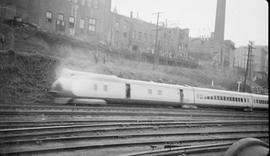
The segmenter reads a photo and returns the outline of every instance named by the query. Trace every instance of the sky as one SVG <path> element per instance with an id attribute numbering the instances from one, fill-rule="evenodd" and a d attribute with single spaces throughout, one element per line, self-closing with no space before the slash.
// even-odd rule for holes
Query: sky
<path id="1" fill-rule="evenodd" d="M 165 22 L 167 18 L 168 26 L 172 27 L 177 26 L 181 28 L 189 28 L 191 37 L 210 36 L 210 32 L 214 32 L 215 22 L 216 6 L 217 0 L 112 0 L 112 11 L 115 7 L 118 13 L 126 16 L 130 16 L 130 11 L 133 11 L 133 16 L 152 23 L 156 23 L 157 16 L 156 12 L 160 12 L 160 22 Z M 268 4 L 266 0 L 226 0 L 225 30 L 225 40 L 232 40 L 235 44 L 236 47 L 247 45 L 249 41 L 254 41 L 255 45 L 268 45 Z"/>

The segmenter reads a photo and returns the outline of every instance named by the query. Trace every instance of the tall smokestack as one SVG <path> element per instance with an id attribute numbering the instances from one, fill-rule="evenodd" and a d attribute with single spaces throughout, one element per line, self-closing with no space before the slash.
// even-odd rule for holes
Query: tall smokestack
<path id="1" fill-rule="evenodd" d="M 130 18 L 133 18 L 133 12 L 131 10 L 130 14 Z"/>
<path id="2" fill-rule="evenodd" d="M 219 41 L 223 41 L 224 40 L 224 36 L 225 22 L 225 12 L 226 4 L 226 0 L 217 0 L 216 16 L 215 23 L 215 29 L 214 36 L 215 40 Z"/>

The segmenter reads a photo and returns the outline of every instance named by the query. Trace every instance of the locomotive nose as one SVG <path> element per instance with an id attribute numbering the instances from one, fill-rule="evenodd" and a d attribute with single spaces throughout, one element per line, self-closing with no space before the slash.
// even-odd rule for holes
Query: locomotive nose
<path id="1" fill-rule="evenodd" d="M 57 96 L 73 96 L 72 91 L 73 93 L 72 88 L 72 79 L 68 78 L 60 78 L 54 82 L 51 87 L 51 90 L 48 92 L 50 93 Z"/>
<path id="2" fill-rule="evenodd" d="M 54 82 L 52 86 L 50 91 L 48 92 L 54 95 L 57 95 L 59 92 L 63 91 L 63 87 L 60 82 L 56 81 L 57 82 Z"/>

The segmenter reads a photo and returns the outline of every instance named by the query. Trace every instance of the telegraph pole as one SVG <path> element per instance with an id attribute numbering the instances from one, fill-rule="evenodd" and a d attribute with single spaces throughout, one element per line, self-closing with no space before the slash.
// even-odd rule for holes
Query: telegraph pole
<path id="1" fill-rule="evenodd" d="M 251 58 L 250 60 L 251 55 L 253 46 L 253 42 L 249 41 L 248 50 L 248 52 L 247 61 L 245 74 L 243 88 L 243 92 L 246 92 L 246 81 L 249 71 L 248 73 L 249 69 L 250 68 L 251 69 L 252 68 L 250 67 L 248 66 L 251 66 Z M 250 75 L 251 74 L 251 70 L 250 71 Z"/>
<path id="2" fill-rule="evenodd" d="M 154 57 L 154 61 L 153 68 L 155 71 L 155 66 L 158 64 L 159 60 L 158 44 L 158 34 L 159 20 L 159 15 L 163 12 L 158 12 L 153 14 L 157 14 L 157 22 L 156 26 L 155 39 L 154 54 L 155 52 Z"/>

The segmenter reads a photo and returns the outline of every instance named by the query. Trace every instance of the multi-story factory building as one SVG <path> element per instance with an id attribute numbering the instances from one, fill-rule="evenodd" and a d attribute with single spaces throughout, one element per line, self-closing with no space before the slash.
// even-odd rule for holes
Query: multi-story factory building
<path id="1" fill-rule="evenodd" d="M 163 25 L 157 27 L 156 25 L 133 17 L 131 11 L 130 17 L 120 15 L 116 13 L 112 13 L 112 18 L 113 20 L 111 32 L 111 45 L 115 48 L 119 49 L 145 53 L 150 53 L 154 54 L 156 51 L 159 55 L 168 57 L 187 56 L 188 45 L 189 37 L 189 29 L 181 29 L 177 27 L 175 28 L 167 28 Z"/>
<path id="2" fill-rule="evenodd" d="M 130 17 L 124 16 L 111 11 L 111 0 L 2 0 L 0 3 L 0 15 L 1 19 L 11 19 L 16 16 L 22 19 L 22 21 L 31 23 L 39 26 L 42 30 L 54 33 L 57 33 L 70 36 L 85 41 L 101 41 L 106 44 L 109 45 L 117 50 L 121 50 L 154 54 L 155 53 L 163 56 L 175 58 L 179 56 L 187 56 L 189 36 L 189 29 L 172 28 L 168 28 L 164 24 L 157 27 L 156 25 L 133 17 L 131 12 Z"/>
<path id="3" fill-rule="evenodd" d="M 21 17 L 23 21 L 28 22 L 35 24 L 43 30 L 51 32 L 59 33 L 67 35 L 72 36 L 78 39 L 89 40 L 98 40 L 105 41 L 108 39 L 108 35 L 110 31 L 110 25 L 111 21 L 110 14 L 111 4 L 111 0 L 3 0 L 0 4 L 1 5 L 0 16 L 3 19 L 9 19 L 15 16 Z"/>

